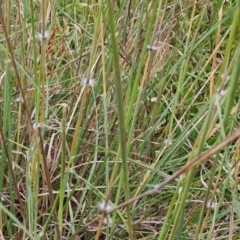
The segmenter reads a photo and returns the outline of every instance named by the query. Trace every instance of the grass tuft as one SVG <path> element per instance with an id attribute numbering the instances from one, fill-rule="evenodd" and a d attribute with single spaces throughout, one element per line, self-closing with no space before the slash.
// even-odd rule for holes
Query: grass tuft
<path id="1" fill-rule="evenodd" d="M 91 1 L 13 1 L 7 0 L 0 3 L 0 113 L 0 239 L 159 239 L 240 239 L 239 186 L 239 107 L 240 53 L 239 22 L 240 10 L 239 2 L 219 1 Z"/>

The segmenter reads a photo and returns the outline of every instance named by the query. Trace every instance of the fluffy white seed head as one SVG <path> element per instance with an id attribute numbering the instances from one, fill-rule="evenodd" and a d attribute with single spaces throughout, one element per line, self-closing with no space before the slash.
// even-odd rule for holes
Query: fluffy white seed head
<path id="1" fill-rule="evenodd" d="M 164 143 L 166 147 L 168 147 L 172 145 L 172 140 L 171 139 L 168 139 L 164 140 Z"/>
<path id="2" fill-rule="evenodd" d="M 161 193 L 162 190 L 159 184 L 158 184 L 153 187 L 153 191 L 156 193 Z"/>
<path id="3" fill-rule="evenodd" d="M 153 51 L 157 51 L 161 48 L 160 47 L 153 45 L 149 45 L 148 44 L 147 49 Z"/>
<path id="4" fill-rule="evenodd" d="M 94 86 L 96 82 L 97 81 L 93 78 L 91 78 L 83 77 L 81 81 L 81 86 L 86 87 L 94 87 Z"/>
<path id="5" fill-rule="evenodd" d="M 44 34 L 41 32 L 36 34 L 37 39 L 40 41 L 47 40 L 50 36 L 50 32 L 46 30 L 44 33 Z"/>
<path id="6" fill-rule="evenodd" d="M 113 205 L 112 207 L 108 202 L 104 201 L 102 201 L 102 202 L 98 204 L 98 208 L 101 212 L 108 213 L 113 209 Z"/>
<path id="7" fill-rule="evenodd" d="M 207 203 L 207 208 L 211 209 L 215 209 L 217 206 L 217 202 L 215 202 L 211 200 L 210 199 Z"/>

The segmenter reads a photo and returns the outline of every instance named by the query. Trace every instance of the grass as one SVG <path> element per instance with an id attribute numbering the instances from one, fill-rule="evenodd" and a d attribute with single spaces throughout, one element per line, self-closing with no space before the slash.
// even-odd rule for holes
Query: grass
<path id="1" fill-rule="evenodd" d="M 0 239 L 7 239 L 171 239 L 240 239 L 239 185 L 239 121 L 240 40 L 239 36 L 240 20 L 240 2 L 220 1 L 109 1 L 33 1 L 7 1 L 1 2 L 0 15 L 1 26 L 0 33 L 0 147 Z"/>

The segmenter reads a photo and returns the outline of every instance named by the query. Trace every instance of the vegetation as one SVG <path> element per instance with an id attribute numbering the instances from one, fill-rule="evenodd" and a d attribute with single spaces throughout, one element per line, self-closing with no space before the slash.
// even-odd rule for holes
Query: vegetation
<path id="1" fill-rule="evenodd" d="M 240 141 L 239 116 L 240 90 L 239 86 L 240 74 L 240 10 L 239 1 L 205 0 L 152 1 L 126 0 L 119 1 L 33 0 L 8 0 L 0 2 L 0 52 L 1 56 L 0 71 L 0 221 L 0 239 L 126 239 L 240 239 L 239 180 Z"/>

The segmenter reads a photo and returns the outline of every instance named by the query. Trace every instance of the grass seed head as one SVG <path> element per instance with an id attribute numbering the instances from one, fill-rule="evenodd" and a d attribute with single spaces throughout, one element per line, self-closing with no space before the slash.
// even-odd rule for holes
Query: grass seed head
<path id="1" fill-rule="evenodd" d="M 112 222 L 112 218 L 108 216 L 105 218 L 104 217 L 103 223 L 108 226 L 111 226 Z"/>
<path id="2" fill-rule="evenodd" d="M 158 51 L 160 48 L 161 47 L 153 45 L 149 45 L 148 44 L 147 49 L 153 51 Z"/>
<path id="3" fill-rule="evenodd" d="M 155 193 L 161 193 L 162 190 L 161 189 L 159 184 L 158 184 L 154 186 L 153 189 Z"/>
<path id="4" fill-rule="evenodd" d="M 50 36 L 50 32 L 49 31 L 45 31 L 44 33 L 41 32 L 36 34 L 36 36 L 38 40 L 38 41 L 42 42 L 40 41 L 47 40 Z"/>
<path id="5" fill-rule="evenodd" d="M 172 145 L 172 140 L 171 139 L 168 139 L 164 140 L 164 143 L 166 147 L 168 147 Z"/>
<path id="6" fill-rule="evenodd" d="M 217 202 L 215 202 L 211 200 L 210 199 L 207 203 L 207 208 L 211 209 L 215 209 L 217 206 Z"/>
<path id="7" fill-rule="evenodd" d="M 108 202 L 104 201 L 102 201 L 102 202 L 98 204 L 98 208 L 101 212 L 105 213 L 109 213 L 113 208 L 113 206 L 111 206 Z"/>
<path id="8" fill-rule="evenodd" d="M 94 86 L 96 82 L 97 81 L 93 78 L 91 78 L 83 77 L 81 81 L 81 86 L 86 87 L 94 87 Z"/>

